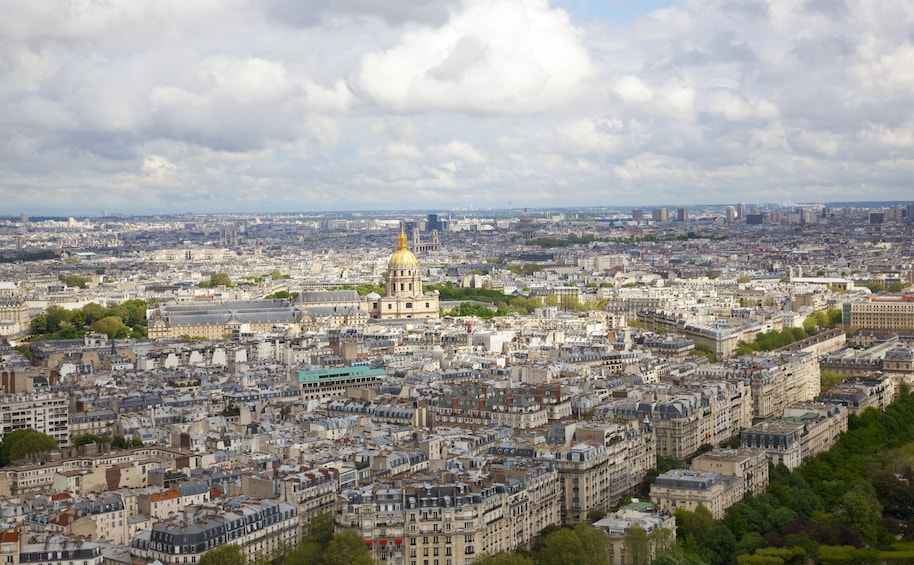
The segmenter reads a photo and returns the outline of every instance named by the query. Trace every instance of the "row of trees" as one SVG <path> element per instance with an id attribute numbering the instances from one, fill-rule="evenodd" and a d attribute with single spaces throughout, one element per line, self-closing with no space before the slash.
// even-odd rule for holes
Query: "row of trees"
<path id="1" fill-rule="evenodd" d="M 45 339 L 78 339 L 91 332 L 107 334 L 109 338 L 123 339 L 128 337 L 137 339 L 146 337 L 146 314 L 147 302 L 139 299 L 134 299 L 115 306 L 105 307 L 95 303 L 91 303 L 78 310 L 70 310 L 54 305 L 48 307 L 46 313 L 36 316 L 30 323 L 29 334 Z"/>
<path id="2" fill-rule="evenodd" d="M 33 454 L 57 450 L 59 446 L 57 440 L 50 436 L 29 428 L 7 432 L 0 443 L 0 467 L 8 466 L 12 462 L 26 457 Z"/>
<path id="3" fill-rule="evenodd" d="M 490 289 L 457 287 L 450 283 L 423 286 L 425 291 L 438 291 L 440 300 L 468 302 L 473 301 L 493 304 L 496 308 L 493 314 L 491 310 L 485 312 L 483 306 L 462 304 L 452 315 L 476 315 L 481 318 L 488 319 L 494 316 L 504 316 L 512 313 L 526 314 L 544 305 L 560 307 L 565 310 L 574 311 L 599 310 L 605 307 L 605 301 L 598 301 L 594 300 L 581 303 L 576 297 L 568 296 L 560 298 L 556 296 L 536 297 L 527 297 L 516 295 L 506 295 L 502 292 Z"/>
<path id="4" fill-rule="evenodd" d="M 832 309 L 825 312 L 817 310 L 805 319 L 802 328 L 784 328 L 783 330 L 760 333 L 752 342 L 740 342 L 735 355 L 744 355 L 759 352 L 771 351 L 818 334 L 820 328 L 834 328 L 842 323 L 842 313 L 840 309 Z"/>
<path id="5" fill-rule="evenodd" d="M 113 437 L 106 435 L 87 434 L 76 438 L 73 442 L 75 446 L 80 446 L 92 444 L 110 444 L 112 448 L 126 449 L 134 447 L 143 447 L 143 442 L 137 438 L 129 439 L 123 436 L 117 435 Z"/>
<path id="6" fill-rule="evenodd" d="M 914 540 L 914 473 L 909 453 L 914 437 L 914 396 L 904 384 L 898 398 L 884 413 L 870 408 L 860 416 L 849 416 L 849 429 L 829 452 L 807 460 L 792 473 L 782 465 L 773 468 L 767 493 L 748 497 L 728 510 L 723 520 L 715 522 L 703 507 L 692 512 L 677 510 L 677 534 L 683 550 L 712 565 L 737 561 L 741 564 L 762 563 L 770 564 L 805 563 L 811 559 L 821 563 L 907 562 L 910 551 L 899 551 L 898 539 Z"/>

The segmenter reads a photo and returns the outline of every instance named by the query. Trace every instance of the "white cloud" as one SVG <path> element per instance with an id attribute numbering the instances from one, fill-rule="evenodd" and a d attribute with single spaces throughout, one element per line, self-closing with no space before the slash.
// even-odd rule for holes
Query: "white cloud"
<path id="1" fill-rule="evenodd" d="M 467 0 L 440 29 L 422 28 L 405 32 L 399 44 L 389 49 L 364 54 L 357 81 L 364 92 L 379 103 L 398 111 L 455 110 L 482 114 L 539 112 L 567 104 L 576 97 L 576 91 L 591 73 L 591 63 L 580 42 L 580 34 L 564 11 L 550 8 L 545 0 L 503 0 L 499 2 Z"/>
<path id="2" fill-rule="evenodd" d="M 408 206 L 494 205 L 627 204 L 751 201 L 761 198 L 822 199 L 910 198 L 909 181 L 914 172 L 914 54 L 914 9 L 908 1 L 682 0 L 622 23 L 596 17 L 581 18 L 545 0 L 256 0 L 70 1 L 5 2 L 0 32 L 0 198 L 12 212 L 49 204 L 68 214 L 101 209 L 127 212 L 327 209 Z"/>

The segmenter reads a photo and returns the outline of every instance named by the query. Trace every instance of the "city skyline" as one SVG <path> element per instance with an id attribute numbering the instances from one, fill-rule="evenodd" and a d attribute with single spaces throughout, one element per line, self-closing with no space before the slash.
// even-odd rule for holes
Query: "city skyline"
<path id="1" fill-rule="evenodd" d="M 113 214 L 256 213 L 415 209 L 504 209 L 612 206 L 693 206 L 756 202 L 904 201 L 914 164 L 910 65 L 914 52 L 908 33 L 914 16 L 901 1 L 838 4 L 815 2 L 613 2 L 528 0 L 382 3 L 263 0 L 230 2 L 69 4 L 65 10 L 52 2 L 9 5 L 0 32 L 7 39 L 0 102 L 0 190 L 6 214 L 97 215 L 102 208 Z"/>

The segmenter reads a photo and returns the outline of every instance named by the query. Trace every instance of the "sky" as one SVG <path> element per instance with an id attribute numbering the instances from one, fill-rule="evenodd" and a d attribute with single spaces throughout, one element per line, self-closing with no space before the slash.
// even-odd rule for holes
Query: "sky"
<path id="1" fill-rule="evenodd" d="M 914 167 L 914 4 L 908 0 L 551 0 L 28 0 L 0 1 L 0 214 L 149 214 L 199 212 L 306 212 L 331 210 L 462 209 L 912 200 Z"/>

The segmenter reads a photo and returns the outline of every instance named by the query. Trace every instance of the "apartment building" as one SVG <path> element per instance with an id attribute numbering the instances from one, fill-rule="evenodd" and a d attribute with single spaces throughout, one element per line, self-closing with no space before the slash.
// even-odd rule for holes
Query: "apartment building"
<path id="1" fill-rule="evenodd" d="M 629 398 L 608 403 L 601 409 L 613 417 L 633 421 L 648 421 L 653 429 L 657 454 L 682 459 L 694 453 L 702 444 L 717 444 L 738 434 L 741 429 L 750 426 L 750 408 L 753 396 L 751 390 L 742 383 L 707 382 L 686 387 L 671 387 L 667 385 L 641 389 L 629 394 Z"/>
<path id="2" fill-rule="evenodd" d="M 752 399 L 752 417 L 753 421 L 780 416 L 786 406 L 792 403 L 812 401 L 820 392 L 820 376 L 817 358 L 810 353 L 778 354 L 755 355 L 729 360 L 723 363 L 700 367 L 695 374 L 702 377 L 741 381 L 749 385 Z"/>
<path id="3" fill-rule="evenodd" d="M 768 457 L 761 449 L 737 449 L 715 450 L 701 455 L 693 459 L 691 463 L 691 469 L 695 471 L 702 471 L 715 472 L 721 475 L 736 477 L 742 480 L 745 487 L 745 493 L 756 495 L 764 493 L 769 481 Z"/>
<path id="4" fill-rule="evenodd" d="M 227 301 L 162 302 L 147 308 L 148 337 L 152 339 L 167 337 L 177 338 L 183 335 L 213 339 L 218 339 L 231 335 L 235 326 L 246 325 L 252 332 L 267 332 L 277 325 L 284 325 L 299 329 L 300 313 L 288 300 L 233 300 Z"/>
<path id="5" fill-rule="evenodd" d="M 154 488 L 137 493 L 137 507 L 139 512 L 154 519 L 163 519 L 181 512 L 185 506 L 198 505 L 209 500 L 209 490 L 205 485 L 187 482 L 183 482 L 173 488 L 166 489 Z"/>
<path id="6" fill-rule="evenodd" d="M 340 478 L 338 470 L 322 468 L 289 470 L 285 468 L 279 468 L 277 480 L 278 486 L 278 498 L 296 507 L 300 525 L 299 538 L 306 533 L 307 526 L 314 517 L 322 513 L 333 513 L 336 504 L 337 492 L 340 486 Z"/>
<path id="7" fill-rule="evenodd" d="M 96 542 L 60 535 L 45 534 L 33 537 L 34 541 L 25 544 L 21 539 L 18 550 L 18 564 L 23 565 L 29 564 L 42 565 L 99 565 L 103 564 L 102 546 Z M 7 563 L 14 563 L 12 559 Z M 25 535 L 20 534 L 21 538 Z"/>
<path id="8" fill-rule="evenodd" d="M 700 505 L 704 505 L 710 512 L 714 519 L 721 519 L 728 508 L 742 499 L 746 491 L 743 480 L 737 477 L 725 476 L 715 472 L 678 469 L 673 469 L 658 476 L 651 486 L 650 497 L 662 510 L 673 514 L 677 508 L 693 511 Z"/>
<path id="9" fill-rule="evenodd" d="M 656 442 L 652 428 L 640 422 L 579 422 L 574 425 L 574 441 L 601 444 L 605 447 L 609 463 L 609 490 L 603 497 L 598 496 L 593 499 L 594 504 L 601 509 L 607 502 L 604 496 L 608 494 L 608 503 L 610 507 L 617 505 L 627 493 L 635 491 L 641 484 L 648 471 L 656 466 Z M 564 462 L 560 467 L 568 475 L 572 477 L 572 496 L 570 500 L 574 503 L 573 478 L 578 469 Z M 574 514 L 573 509 L 563 505 L 569 515 Z M 591 467 L 596 474 L 603 471 L 598 467 Z"/>
<path id="10" fill-rule="evenodd" d="M 557 450 L 555 454 L 555 463 L 561 490 L 561 523 L 574 523 L 586 520 L 589 511 L 595 509 L 606 511 L 612 506 L 613 476 L 617 474 L 623 474 L 624 470 L 620 468 L 625 462 L 604 444 L 579 443 L 570 447 Z"/>
<path id="11" fill-rule="evenodd" d="M 82 494 L 101 489 L 114 490 L 124 487 L 139 488 L 148 486 L 150 472 L 160 469 L 199 468 L 208 457 L 204 454 L 192 454 L 183 450 L 150 447 L 88 455 L 64 454 L 43 461 L 39 464 L 31 463 L 16 465 L 0 470 L 0 495 L 14 496 L 51 489 Z"/>
<path id="12" fill-rule="evenodd" d="M 128 534 L 127 519 L 129 515 L 123 497 L 116 493 L 108 493 L 101 496 L 94 496 L 88 499 L 77 502 L 68 508 L 66 513 L 73 518 L 69 525 L 69 531 L 72 535 L 94 540 L 100 540 L 123 546 L 129 542 Z"/>
<path id="13" fill-rule="evenodd" d="M 77 438 L 88 435 L 105 436 L 112 437 L 118 420 L 117 415 L 113 410 L 94 410 L 86 412 L 78 412 L 70 413 L 68 419 L 69 425 L 70 445 Z"/>
<path id="14" fill-rule="evenodd" d="M 286 503 L 272 500 L 253 501 L 232 499 L 219 506 L 187 506 L 181 514 L 156 522 L 151 529 L 143 531 L 134 536 L 130 543 L 130 554 L 133 559 L 148 563 L 157 560 L 165 564 L 196 564 L 207 550 L 226 543 L 233 543 L 240 546 L 247 561 L 274 555 L 280 548 L 297 544 L 298 518 L 294 507 Z"/>
<path id="15" fill-rule="evenodd" d="M 675 517 L 670 512 L 662 512 L 653 504 L 634 499 L 631 503 L 595 522 L 593 526 L 606 532 L 609 539 L 608 543 L 609 561 L 610 565 L 623 565 L 633 562 L 629 555 L 625 542 L 625 538 L 630 528 L 639 527 L 649 535 L 659 529 L 667 529 L 671 534 L 663 538 L 660 544 L 652 544 L 649 551 L 651 560 L 660 553 L 672 548 L 676 542 L 676 528 Z"/>
<path id="16" fill-rule="evenodd" d="M 385 369 L 375 369 L 363 366 L 354 366 L 352 367 L 341 367 L 328 369 L 304 370 L 298 372 L 298 381 L 301 388 L 301 392 L 303 400 L 321 400 L 341 397 L 347 395 L 349 391 L 358 388 L 371 388 L 384 384 L 386 380 L 387 373 Z"/>
<path id="17" fill-rule="evenodd" d="M 69 399 L 67 395 L 54 393 L 19 393 L 0 397 L 0 436 L 15 430 L 29 428 L 53 437 L 60 446 L 68 445 L 70 440 L 69 433 Z"/>
<path id="18" fill-rule="evenodd" d="M 859 415 L 868 408 L 872 407 L 878 410 L 884 410 L 894 399 L 898 384 L 888 375 L 872 374 L 866 377 L 849 378 L 819 396 L 816 401 L 829 404 L 839 404 L 847 407 L 849 414 Z"/>
<path id="19" fill-rule="evenodd" d="M 371 554 L 376 561 L 401 565 L 467 565 L 482 553 L 493 554 L 521 547 L 529 548 L 538 532 L 547 525 L 559 523 L 559 496 L 555 470 L 546 464 L 531 462 L 520 467 L 494 469 L 490 475 L 477 474 L 470 482 L 449 479 L 415 482 L 406 481 L 402 487 L 376 486 L 341 492 L 335 520 L 339 527 L 356 528 L 365 540 Z"/>
<path id="20" fill-rule="evenodd" d="M 430 407 L 432 419 L 435 425 L 443 425 L 474 428 L 485 427 L 493 423 L 506 427 L 517 429 L 529 429 L 545 426 L 549 419 L 550 411 L 542 397 L 524 389 L 500 389 L 468 385 L 455 387 L 438 398 L 437 404 Z M 565 401 L 569 414 L 571 402 Z"/>
<path id="21" fill-rule="evenodd" d="M 841 433 L 847 430 L 847 409 L 840 405 L 815 403 L 805 403 L 785 408 L 784 418 L 772 419 L 761 422 L 742 432 L 741 437 L 741 447 L 764 450 L 774 465 L 781 463 L 790 469 L 798 467 L 805 457 L 814 456 L 831 448 L 837 440 Z"/>
<path id="22" fill-rule="evenodd" d="M 874 295 L 861 299 L 845 302 L 842 307 L 843 318 L 842 323 L 847 326 L 859 328 L 878 329 L 904 329 L 914 327 L 914 294 L 894 294 L 892 295 Z"/>

